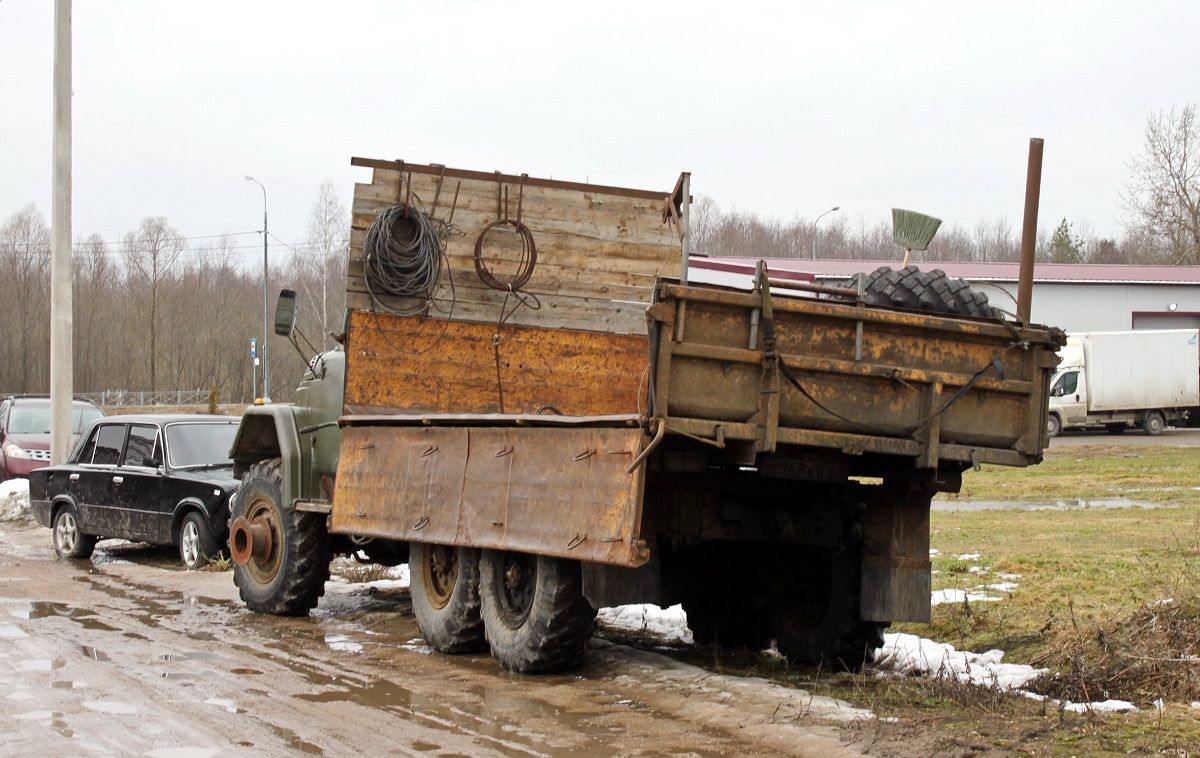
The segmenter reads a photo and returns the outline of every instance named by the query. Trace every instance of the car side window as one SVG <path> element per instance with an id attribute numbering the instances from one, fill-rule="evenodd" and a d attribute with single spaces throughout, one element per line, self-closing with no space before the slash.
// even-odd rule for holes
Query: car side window
<path id="1" fill-rule="evenodd" d="M 98 465 L 115 465 L 119 462 L 125 439 L 126 425 L 110 425 L 99 426 L 95 438 L 95 445 L 91 463 Z M 81 462 L 87 462 L 81 456 Z"/>
<path id="2" fill-rule="evenodd" d="M 158 427 L 150 426 L 135 425 L 130 427 L 129 436 L 126 444 L 125 453 L 121 461 L 121 466 L 146 466 L 146 459 L 156 459 L 161 460 L 161 455 L 158 451 Z"/>

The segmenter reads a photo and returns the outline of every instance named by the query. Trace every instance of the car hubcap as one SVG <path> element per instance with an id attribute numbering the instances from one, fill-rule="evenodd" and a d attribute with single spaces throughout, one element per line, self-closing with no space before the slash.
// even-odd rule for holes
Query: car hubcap
<path id="1" fill-rule="evenodd" d="M 184 563 L 190 566 L 195 566 L 199 561 L 199 538 L 198 531 L 194 523 L 190 520 L 184 523 L 181 539 Z"/>
<path id="2" fill-rule="evenodd" d="M 66 513 L 59 517 L 55 534 L 61 553 L 70 553 L 74 551 L 77 540 L 77 525 L 72 514 Z"/>

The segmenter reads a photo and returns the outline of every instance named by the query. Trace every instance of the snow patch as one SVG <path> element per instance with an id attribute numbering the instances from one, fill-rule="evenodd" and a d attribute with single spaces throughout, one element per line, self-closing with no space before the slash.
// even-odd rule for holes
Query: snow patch
<path id="1" fill-rule="evenodd" d="M 1022 664 L 1007 664 L 1002 662 L 1003 652 L 995 649 L 981 654 L 968 651 L 959 651 L 947 643 L 939 643 L 910 634 L 885 634 L 885 642 L 877 657 L 876 664 L 904 674 L 949 677 L 961 682 L 993 687 L 1006 691 L 1021 688 L 1038 676 L 1049 671 Z"/>
<path id="2" fill-rule="evenodd" d="M 937 605 L 954 603 L 973 602 L 998 602 L 1002 598 L 996 598 L 984 593 L 972 591 L 966 591 L 958 589 L 945 589 L 932 592 L 931 605 Z"/>
<path id="3" fill-rule="evenodd" d="M 652 604 L 638 604 L 599 609 L 597 616 L 601 622 L 611 627 L 636 632 L 644 632 L 661 637 L 664 642 L 693 643 L 692 631 L 688 628 L 686 615 L 680 604 L 664 609 Z"/>
<path id="4" fill-rule="evenodd" d="M 25 479 L 13 479 L 0 482 L 0 521 L 11 521 L 29 518 L 30 512 L 29 482 Z"/>

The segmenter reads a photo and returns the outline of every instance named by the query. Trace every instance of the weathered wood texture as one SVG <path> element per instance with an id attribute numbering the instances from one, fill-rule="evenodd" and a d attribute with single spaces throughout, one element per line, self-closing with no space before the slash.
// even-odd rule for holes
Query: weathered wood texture
<path id="1" fill-rule="evenodd" d="M 423 165 L 355 159 L 355 165 L 374 167 L 372 183 L 356 185 L 353 208 L 351 246 L 346 285 L 348 308 L 360 310 L 403 310 L 415 301 L 371 297 L 363 269 L 365 232 L 380 213 L 393 204 L 407 202 L 434 219 L 449 223 L 451 232 L 443 236 L 448 261 L 434 293 L 434 306 L 427 315 L 440 319 L 497 324 L 505 313 L 505 323 L 645 335 L 647 326 L 644 309 L 650 303 L 656 275 L 678 276 L 681 265 L 681 244 L 676 226 L 662 221 L 670 190 L 659 193 L 463 171 Z M 488 224 L 501 219 L 517 220 L 518 216 L 532 234 L 538 257 L 531 277 L 521 289 L 522 298 L 488 287 L 477 274 L 474 257 L 475 242 Z M 521 256 L 518 235 L 509 227 L 488 232 L 483 248 L 484 263 L 500 280 L 508 280 L 515 273 Z"/>
<path id="2" fill-rule="evenodd" d="M 643 407 L 644 382 L 650 361 L 647 337 L 511 325 L 481 324 L 356 311 L 351 314 L 345 401 L 353 415 L 393 411 L 420 413 L 534 413 L 546 406 L 571 416 L 638 413 Z"/>

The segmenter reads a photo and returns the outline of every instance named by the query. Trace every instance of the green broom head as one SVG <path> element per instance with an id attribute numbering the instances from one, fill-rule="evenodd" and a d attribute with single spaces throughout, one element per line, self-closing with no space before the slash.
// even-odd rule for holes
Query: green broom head
<path id="1" fill-rule="evenodd" d="M 909 250 L 926 250 L 941 224 L 943 220 L 915 212 L 902 209 L 892 208 L 893 230 L 893 239 L 896 243 Z"/>

